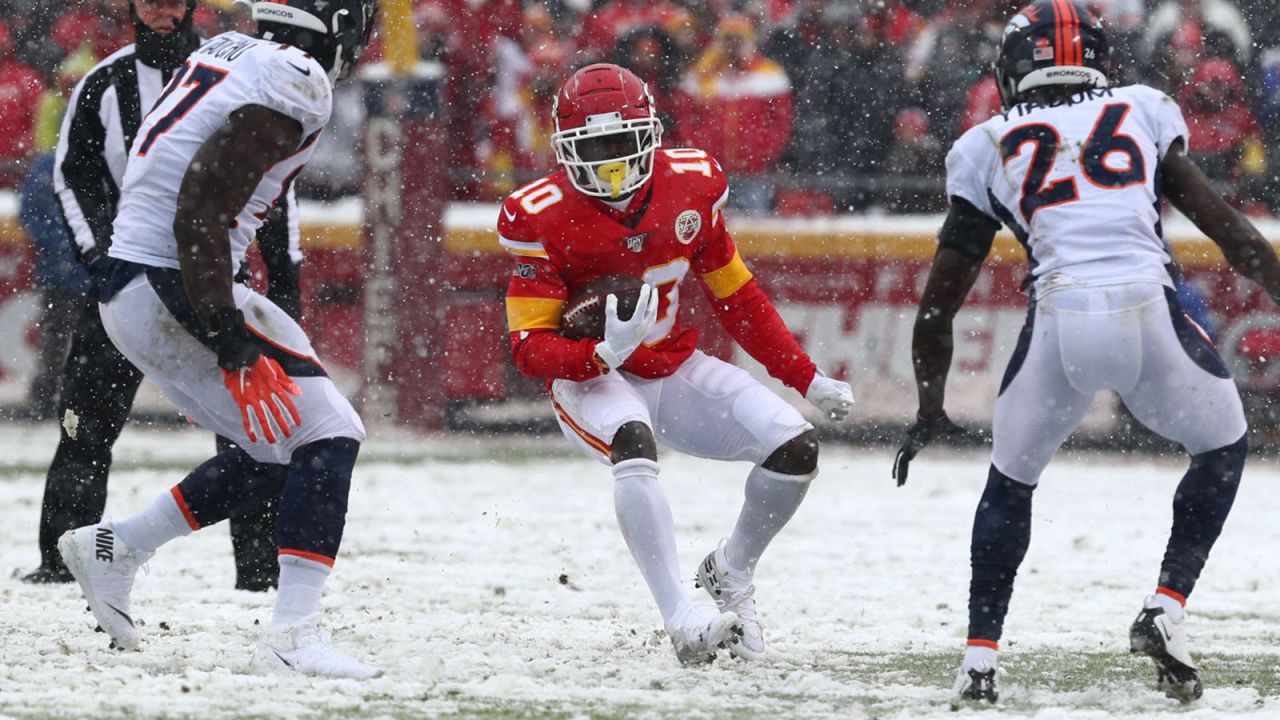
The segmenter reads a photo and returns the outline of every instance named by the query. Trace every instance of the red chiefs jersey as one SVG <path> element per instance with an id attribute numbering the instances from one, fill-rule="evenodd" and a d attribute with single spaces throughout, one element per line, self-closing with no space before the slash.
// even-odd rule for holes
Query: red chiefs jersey
<path id="1" fill-rule="evenodd" d="M 728 183 L 718 163 L 701 149 L 659 149 L 655 154 L 653 175 L 622 212 L 574 189 L 562 169 L 523 187 L 504 200 L 497 225 L 501 244 L 516 260 L 506 299 L 509 331 L 516 365 L 523 374 L 549 379 L 585 380 L 601 373 L 593 352 L 598 340 L 569 340 L 558 333 L 564 304 L 580 287 L 602 276 L 622 274 L 637 276 L 657 289 L 660 299 L 657 321 L 622 369 L 645 378 L 664 377 L 675 371 L 696 349 L 697 331 L 680 325 L 681 279 L 694 271 L 720 320 L 732 336 L 774 376 L 803 393 L 814 376 L 815 366 L 795 341 L 743 262 L 726 228 L 722 208 L 728 196 Z"/>

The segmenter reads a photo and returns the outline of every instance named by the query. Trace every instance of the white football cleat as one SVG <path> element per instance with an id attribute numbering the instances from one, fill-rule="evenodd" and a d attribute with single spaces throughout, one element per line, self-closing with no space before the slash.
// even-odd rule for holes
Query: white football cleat
<path id="1" fill-rule="evenodd" d="M 1157 687 L 1168 697 L 1187 703 L 1200 698 L 1203 693 L 1203 685 L 1196 665 L 1189 655 L 1186 630 L 1182 622 L 1175 622 L 1163 607 L 1158 607 L 1154 597 L 1147 599 L 1146 605 L 1134 621 L 1130 629 L 1131 652 L 1145 654 L 1151 658 L 1157 669 Z"/>
<path id="2" fill-rule="evenodd" d="M 731 568 L 725 557 L 724 551 L 726 540 L 721 540 L 719 546 L 700 564 L 694 584 L 706 590 L 721 611 L 731 612 L 738 616 L 742 627 L 742 636 L 739 642 L 731 644 L 729 649 L 733 656 L 746 660 L 756 660 L 763 657 L 766 649 L 754 599 L 755 590 L 751 574 Z"/>
<path id="3" fill-rule="evenodd" d="M 335 648 L 329 633 L 319 628 L 317 616 L 311 616 L 293 624 L 268 629 L 256 644 L 251 666 L 260 672 L 275 672 L 290 671 L 307 675 L 337 678 L 368 679 L 380 676 L 383 672 L 374 666 L 366 664 L 345 655 Z"/>
<path id="4" fill-rule="evenodd" d="M 665 626 L 681 664 L 685 665 L 702 664 L 714 661 L 719 650 L 724 649 L 739 641 L 743 635 L 742 625 L 737 615 L 731 612 L 722 612 L 713 604 L 688 599 Z"/>
<path id="5" fill-rule="evenodd" d="M 111 521 L 103 521 L 97 524 L 83 527 L 64 533 L 58 541 L 58 549 L 66 566 L 80 586 L 92 612 L 101 627 L 120 648 L 127 649 L 136 648 L 142 636 L 131 615 L 130 594 L 138 569 L 148 561 L 154 553 L 134 551 L 127 547 L 116 534 Z"/>
<path id="6" fill-rule="evenodd" d="M 954 701 L 986 702 L 994 705 L 998 701 L 997 669 L 982 670 L 961 668 L 958 672 L 952 690 Z"/>
<path id="7" fill-rule="evenodd" d="M 983 644 L 967 644 L 963 658 L 952 689 L 954 702 L 972 701 L 994 704 L 998 699 L 998 653 L 996 648 Z"/>

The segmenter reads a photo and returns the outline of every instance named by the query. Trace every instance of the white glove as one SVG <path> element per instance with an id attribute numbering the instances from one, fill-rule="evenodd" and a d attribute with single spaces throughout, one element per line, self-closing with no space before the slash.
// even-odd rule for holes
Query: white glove
<path id="1" fill-rule="evenodd" d="M 625 321 L 618 318 L 616 294 L 607 295 L 605 312 L 606 318 L 604 340 L 595 346 L 595 353 L 610 369 L 618 369 L 638 347 L 646 334 L 656 321 L 659 302 L 658 295 L 649 284 L 643 284 L 640 290 L 635 309 L 631 317 Z"/>
<path id="2" fill-rule="evenodd" d="M 808 401 L 832 420 L 842 420 L 849 414 L 854 403 L 854 399 L 851 387 L 848 383 L 827 377 L 818 371 L 811 382 L 805 396 Z"/>

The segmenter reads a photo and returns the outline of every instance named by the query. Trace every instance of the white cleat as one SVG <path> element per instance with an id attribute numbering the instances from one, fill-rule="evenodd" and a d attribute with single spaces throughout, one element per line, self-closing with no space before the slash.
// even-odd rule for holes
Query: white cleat
<path id="1" fill-rule="evenodd" d="M 335 648 L 329 633 L 319 628 L 317 617 L 313 616 L 296 623 L 267 630 L 257 642 L 251 664 L 253 669 L 263 672 L 294 672 L 306 675 L 336 678 L 368 679 L 380 676 L 383 672 L 374 666 L 366 664 L 345 655 Z"/>
<path id="2" fill-rule="evenodd" d="M 1204 692 L 1197 666 L 1188 651 L 1186 630 L 1182 622 L 1175 622 L 1163 608 L 1157 607 L 1153 596 L 1134 621 L 1130 629 L 1131 653 L 1144 654 L 1151 658 L 1157 670 L 1157 687 L 1168 697 L 1187 703 L 1200 698 Z"/>
<path id="3" fill-rule="evenodd" d="M 998 656 L 997 649 L 984 644 L 966 644 L 965 653 L 952 688 L 953 703 L 973 702 L 995 704 L 999 698 L 998 683 Z"/>
<path id="4" fill-rule="evenodd" d="M 714 661 L 719 650 L 730 647 L 741 639 L 743 631 L 741 622 L 735 613 L 723 612 L 710 603 L 688 600 L 665 626 L 681 664 L 687 665 L 702 664 Z"/>
<path id="5" fill-rule="evenodd" d="M 956 679 L 953 685 L 952 692 L 954 702 L 971 702 L 995 704 L 998 699 L 997 669 L 966 669 L 962 667 L 957 673 Z"/>
<path id="6" fill-rule="evenodd" d="M 64 533 L 58 542 L 58 549 L 66 566 L 80 586 L 92 612 L 100 626 L 120 649 L 135 649 L 142 636 L 131 615 L 130 596 L 137 570 L 148 561 L 154 553 L 134 551 L 127 547 L 116 534 L 111 521 L 103 521 L 97 524 L 83 527 Z"/>
<path id="7" fill-rule="evenodd" d="M 740 641 L 729 645 L 732 656 L 745 660 L 758 660 L 764 656 L 766 648 L 756 608 L 751 574 L 731 568 L 725 558 L 724 550 L 726 541 L 722 540 L 716 550 L 709 554 L 700 565 L 695 580 L 696 585 L 706 590 L 720 610 L 736 614 L 741 622 L 743 632 Z"/>

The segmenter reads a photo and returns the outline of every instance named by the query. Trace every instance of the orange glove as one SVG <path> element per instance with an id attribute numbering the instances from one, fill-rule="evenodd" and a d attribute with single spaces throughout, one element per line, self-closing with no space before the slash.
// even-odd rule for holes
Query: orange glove
<path id="1" fill-rule="evenodd" d="M 257 442 L 258 438 L 255 432 L 255 425 L 260 428 L 267 443 L 275 443 L 278 438 L 273 428 L 278 428 L 285 438 L 291 437 L 290 419 L 294 428 L 300 425 L 301 418 L 289 394 L 301 395 L 301 390 L 285 373 L 279 364 L 271 358 L 260 355 L 252 364 L 232 370 L 224 370 L 224 383 L 241 411 L 243 424 L 250 441 Z"/>

